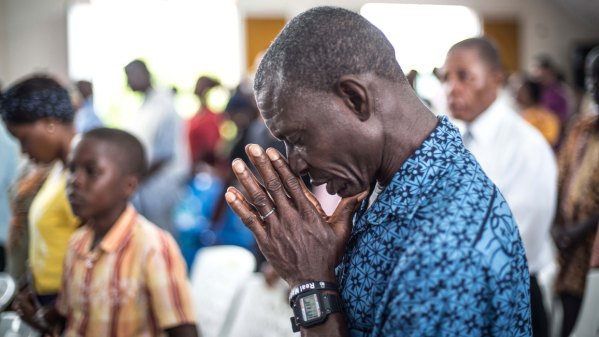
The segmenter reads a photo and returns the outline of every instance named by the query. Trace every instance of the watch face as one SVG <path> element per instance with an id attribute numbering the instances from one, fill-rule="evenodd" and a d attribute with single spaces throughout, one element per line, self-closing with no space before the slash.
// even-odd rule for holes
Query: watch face
<path id="1" fill-rule="evenodd" d="M 317 294 L 313 294 L 305 297 L 300 298 L 300 304 L 302 316 L 303 321 L 307 323 L 320 318 L 322 314 L 319 301 L 318 300 Z"/>

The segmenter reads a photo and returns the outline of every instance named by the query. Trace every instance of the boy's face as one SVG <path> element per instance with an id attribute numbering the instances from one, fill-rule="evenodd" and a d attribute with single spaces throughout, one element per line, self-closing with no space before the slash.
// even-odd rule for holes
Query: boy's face
<path id="1" fill-rule="evenodd" d="M 70 173 L 67 184 L 67 194 L 74 214 L 85 220 L 98 220 L 105 216 L 113 216 L 115 211 L 121 211 L 137 186 L 137 178 L 133 175 L 124 174 L 116 158 L 114 145 L 91 138 L 84 138 L 73 150 L 69 158 L 69 169 Z"/>

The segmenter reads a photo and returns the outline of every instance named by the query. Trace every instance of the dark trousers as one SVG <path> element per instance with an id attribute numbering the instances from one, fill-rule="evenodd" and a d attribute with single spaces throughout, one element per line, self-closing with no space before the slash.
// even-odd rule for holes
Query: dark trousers
<path id="1" fill-rule="evenodd" d="M 549 337 L 549 327 L 547 313 L 544 306 L 542 293 L 537 281 L 535 275 L 530 275 L 530 293 L 531 311 L 532 329 L 534 337 Z"/>
<path id="2" fill-rule="evenodd" d="M 562 305 L 563 311 L 563 318 L 562 323 L 561 332 L 560 336 L 568 337 L 572 331 L 575 325 L 581 306 L 582 302 L 582 298 L 571 294 L 565 293 L 561 293 L 559 294 Z"/>

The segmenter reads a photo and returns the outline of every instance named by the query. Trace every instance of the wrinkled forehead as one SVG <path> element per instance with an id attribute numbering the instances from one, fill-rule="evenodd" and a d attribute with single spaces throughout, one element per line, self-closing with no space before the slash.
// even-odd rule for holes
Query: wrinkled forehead
<path id="1" fill-rule="evenodd" d="M 283 85 L 276 85 L 272 83 L 255 93 L 257 105 L 266 125 L 274 136 L 278 138 L 284 135 L 285 130 L 287 130 L 290 125 L 297 124 L 302 115 L 298 113 L 301 109 L 301 101 L 300 92 L 296 90 L 290 90 Z"/>
<path id="2" fill-rule="evenodd" d="M 273 88 L 272 86 L 269 88 L 265 88 L 255 93 L 257 106 L 266 125 L 273 135 L 277 136 L 280 132 L 280 125 L 285 119 L 284 102 L 282 102 L 279 88 Z"/>

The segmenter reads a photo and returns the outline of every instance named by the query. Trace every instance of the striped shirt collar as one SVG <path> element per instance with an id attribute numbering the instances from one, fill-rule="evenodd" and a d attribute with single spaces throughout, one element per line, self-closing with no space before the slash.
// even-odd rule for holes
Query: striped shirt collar
<path id="1" fill-rule="evenodd" d="M 130 203 L 125 210 L 120 216 L 99 244 L 98 248 L 107 253 L 115 252 L 127 242 L 138 215 L 134 207 Z M 85 227 L 86 233 L 82 237 L 79 243 L 74 246 L 76 253 L 81 256 L 86 256 L 94 252 L 90 252 L 91 243 L 93 242 L 94 233 L 91 227 L 87 226 Z"/>

